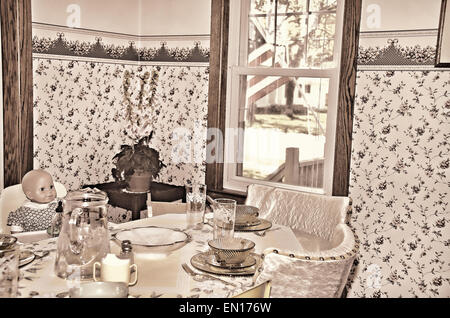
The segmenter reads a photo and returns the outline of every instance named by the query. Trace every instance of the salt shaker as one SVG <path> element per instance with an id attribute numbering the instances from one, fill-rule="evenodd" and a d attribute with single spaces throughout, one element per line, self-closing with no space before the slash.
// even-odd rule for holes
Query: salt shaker
<path id="1" fill-rule="evenodd" d="M 127 240 L 123 240 L 121 246 L 121 251 L 119 257 L 121 259 L 130 259 L 130 265 L 134 264 L 134 254 L 132 250 L 132 246 L 131 241 Z"/>

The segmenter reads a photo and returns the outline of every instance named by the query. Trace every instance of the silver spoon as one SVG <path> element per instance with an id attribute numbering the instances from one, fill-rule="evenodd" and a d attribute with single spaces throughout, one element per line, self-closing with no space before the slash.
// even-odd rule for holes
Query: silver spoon
<path id="1" fill-rule="evenodd" d="M 253 232 L 253 234 L 254 234 L 261 237 L 265 237 L 266 233 L 266 232 L 279 230 L 281 228 L 277 227 L 279 228 L 274 228 L 268 229 L 264 231 L 260 232 Z"/>
<path id="2" fill-rule="evenodd" d="M 208 195 L 206 197 L 208 202 L 210 203 L 213 209 L 217 206 L 217 205 L 213 198 Z"/>
<path id="3" fill-rule="evenodd" d="M 64 298 L 68 296 L 69 296 L 69 292 L 62 292 L 55 295 L 57 298 Z"/>
<path id="4" fill-rule="evenodd" d="M 202 282 L 208 280 L 214 280 L 219 281 L 226 284 L 231 286 L 236 287 L 236 285 L 234 284 L 221 279 L 207 274 L 202 274 L 194 272 L 186 263 L 183 263 L 182 266 L 186 273 L 193 277 L 194 280 L 197 281 Z"/>
<path id="5" fill-rule="evenodd" d="M 44 251 L 40 252 L 40 251 L 38 252 L 33 252 L 34 256 L 35 254 L 35 259 L 40 259 L 45 257 L 50 254 L 50 251 Z"/>

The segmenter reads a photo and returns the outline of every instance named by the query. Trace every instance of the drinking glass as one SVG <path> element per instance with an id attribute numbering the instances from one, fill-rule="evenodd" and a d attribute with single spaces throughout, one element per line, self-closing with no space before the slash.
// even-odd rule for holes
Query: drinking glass
<path id="1" fill-rule="evenodd" d="M 11 298 L 17 296 L 18 283 L 19 271 L 19 247 L 11 247 L 6 250 L 0 250 L 0 298 Z"/>
<path id="2" fill-rule="evenodd" d="M 202 184 L 195 184 L 191 185 L 186 185 L 186 195 L 187 209 L 186 213 L 187 217 L 187 228 L 200 228 L 203 224 L 203 219 L 205 210 L 206 196 L 206 185 Z"/>
<path id="3" fill-rule="evenodd" d="M 214 210 L 214 224 L 213 237 L 214 239 L 223 238 L 232 238 L 234 235 L 234 230 L 236 210 L 236 201 L 231 199 L 221 199 L 215 199 Z"/>

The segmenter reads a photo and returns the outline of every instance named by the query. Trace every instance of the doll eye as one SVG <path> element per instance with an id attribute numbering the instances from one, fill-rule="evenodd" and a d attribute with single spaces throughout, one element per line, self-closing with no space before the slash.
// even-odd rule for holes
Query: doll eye
<path id="1" fill-rule="evenodd" d="M 51 184 L 50 189 L 53 189 L 55 187 L 52 185 Z"/>
<path id="2" fill-rule="evenodd" d="M 40 190 L 43 191 L 46 189 L 43 187 L 41 187 Z"/>

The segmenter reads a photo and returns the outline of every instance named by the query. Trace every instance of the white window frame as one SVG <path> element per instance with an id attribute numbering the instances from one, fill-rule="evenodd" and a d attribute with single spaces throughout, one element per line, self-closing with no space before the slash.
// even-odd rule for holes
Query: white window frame
<path id="1" fill-rule="evenodd" d="M 247 67 L 247 39 L 240 34 L 248 35 L 248 12 L 251 0 L 230 0 L 228 56 L 226 106 L 225 143 L 223 188 L 245 193 L 249 184 L 260 184 L 301 191 L 330 195 L 332 191 L 335 145 L 335 138 L 338 102 L 339 83 L 344 9 L 344 0 L 337 0 L 334 52 L 334 68 L 321 69 L 305 68 L 291 68 Z M 238 127 L 239 115 L 239 79 L 240 75 L 253 75 L 324 78 L 329 78 L 329 93 L 324 154 L 324 177 L 322 189 L 312 188 L 248 178 L 236 175 L 236 170 L 237 155 L 236 146 L 239 142 L 239 136 L 231 132 Z"/>

